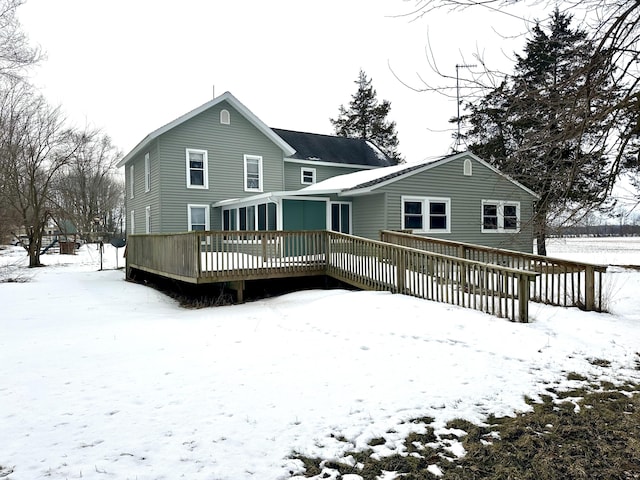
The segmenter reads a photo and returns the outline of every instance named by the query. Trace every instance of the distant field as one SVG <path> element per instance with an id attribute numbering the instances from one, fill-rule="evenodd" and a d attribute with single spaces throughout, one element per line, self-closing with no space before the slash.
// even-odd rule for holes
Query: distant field
<path id="1" fill-rule="evenodd" d="M 547 245 L 548 255 L 573 260 L 578 260 L 597 264 L 620 265 L 640 265 L 640 237 L 577 237 L 573 238 L 550 238 Z"/>

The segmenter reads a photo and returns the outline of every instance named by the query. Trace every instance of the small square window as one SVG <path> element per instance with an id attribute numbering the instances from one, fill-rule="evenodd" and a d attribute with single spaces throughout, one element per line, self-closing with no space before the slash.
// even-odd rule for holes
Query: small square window
<path id="1" fill-rule="evenodd" d="M 306 185 L 315 184 L 316 182 L 316 169 L 314 168 L 310 168 L 302 167 L 301 170 L 301 183 Z"/>
<path id="2" fill-rule="evenodd" d="M 494 232 L 494 233 L 517 232 L 519 228 L 520 207 L 518 202 L 490 201 L 483 201 L 482 206 L 482 231 L 488 233 Z"/>

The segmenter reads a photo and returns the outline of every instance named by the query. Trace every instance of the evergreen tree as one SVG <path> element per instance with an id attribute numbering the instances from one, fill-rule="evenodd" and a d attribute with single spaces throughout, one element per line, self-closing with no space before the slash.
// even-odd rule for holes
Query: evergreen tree
<path id="1" fill-rule="evenodd" d="M 575 220 L 578 216 L 603 205 L 610 190 L 608 163 L 606 157 L 606 133 L 611 127 L 612 117 L 601 114 L 616 95 L 604 74 L 608 66 L 592 61 L 593 45 L 588 41 L 584 32 L 570 29 L 571 16 L 561 13 L 556 8 L 546 31 L 538 25 L 533 30 L 533 37 L 527 41 L 523 56 L 518 56 L 514 75 L 488 94 L 480 103 L 470 106 L 470 113 L 466 118 L 470 126 L 467 136 L 470 150 L 489 161 L 506 173 L 540 195 L 534 218 L 534 231 L 538 244 L 539 253 L 546 254 L 546 237 L 550 223 Z"/>
<path id="2" fill-rule="evenodd" d="M 358 80 L 354 82 L 358 85 L 357 92 L 353 95 L 348 110 L 342 104 L 339 108 L 339 115 L 337 119 L 330 119 L 335 129 L 336 135 L 352 138 L 361 138 L 372 142 L 389 157 L 399 163 L 404 161 L 398 150 L 398 142 L 395 122 L 385 120 L 392 106 L 388 100 L 384 100 L 379 104 L 376 91 L 372 86 L 372 81 L 366 75 L 364 71 L 360 70 Z"/>

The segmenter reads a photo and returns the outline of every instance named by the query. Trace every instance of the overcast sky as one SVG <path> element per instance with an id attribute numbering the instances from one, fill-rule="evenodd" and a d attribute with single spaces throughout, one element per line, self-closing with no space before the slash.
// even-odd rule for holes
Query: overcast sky
<path id="1" fill-rule="evenodd" d="M 39 44 L 49 56 L 33 73 L 33 80 L 53 105 L 61 105 L 71 121 L 81 128 L 87 123 L 103 130 L 125 154 L 153 130 L 213 98 L 228 90 L 270 127 L 333 134 L 329 118 L 337 116 L 340 104 L 347 105 L 356 89 L 355 81 L 361 67 L 372 79 L 379 98 L 392 102 L 390 118 L 396 120 L 401 152 L 409 162 L 447 153 L 452 144 L 450 118 L 456 115 L 456 102 L 433 93 L 417 93 L 404 86 L 393 74 L 419 88 L 418 75 L 455 88 L 455 80 L 443 81 L 436 78 L 424 54 L 429 41 L 441 71 L 455 77 L 455 63 L 473 63 L 472 54 L 480 48 L 489 62 L 505 65 L 505 53 L 510 54 L 524 43 L 521 37 L 510 43 L 497 34 L 514 35 L 526 29 L 526 23 L 497 12 L 473 10 L 462 13 L 439 13 L 411 22 L 409 17 L 398 17 L 413 10 L 414 0 L 324 0 L 320 3 L 297 0 L 184 0 L 180 2 L 160 0 L 29 0 L 17 13 L 32 43 Z"/>

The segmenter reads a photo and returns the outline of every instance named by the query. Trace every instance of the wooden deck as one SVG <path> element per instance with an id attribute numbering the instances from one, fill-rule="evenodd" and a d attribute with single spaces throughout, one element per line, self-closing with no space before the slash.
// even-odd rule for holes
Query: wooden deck
<path id="1" fill-rule="evenodd" d="M 298 276 L 327 275 L 362 289 L 389 291 L 475 309 L 512 320 L 527 321 L 531 285 L 540 274 L 539 272 L 479 261 L 381 241 L 375 241 L 328 231 L 302 231 L 296 232 L 274 231 L 208 231 L 172 234 L 131 235 L 128 239 L 127 254 L 127 275 L 139 270 L 190 283 L 231 282 L 241 295 L 245 281 Z"/>

